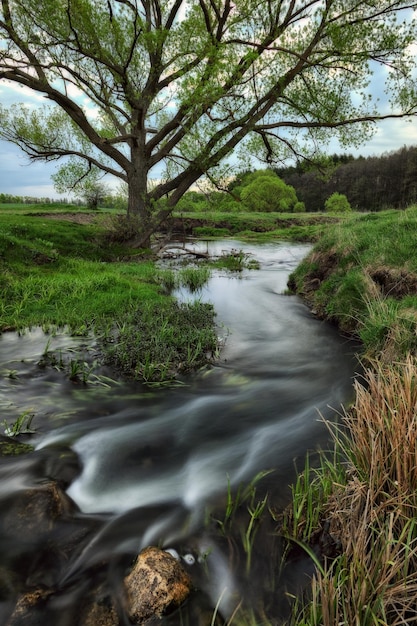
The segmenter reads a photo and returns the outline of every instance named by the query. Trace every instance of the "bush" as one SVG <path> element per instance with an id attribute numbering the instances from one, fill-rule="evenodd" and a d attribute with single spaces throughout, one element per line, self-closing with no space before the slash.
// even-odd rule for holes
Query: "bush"
<path id="1" fill-rule="evenodd" d="M 345 195 L 335 192 L 326 200 L 325 205 L 325 212 L 340 213 L 348 212 L 352 211 L 351 205 L 350 205 L 349 201 Z"/>
<path id="2" fill-rule="evenodd" d="M 302 213 L 306 212 L 306 210 L 305 203 L 303 202 L 298 201 L 294 206 L 293 208 L 293 212 L 296 213 Z"/>
<path id="3" fill-rule="evenodd" d="M 105 243 L 125 243 L 134 239 L 140 231 L 142 225 L 141 221 L 138 217 L 118 214 L 111 216 L 107 219 L 106 226 L 107 228 L 104 237 Z"/>
<path id="4" fill-rule="evenodd" d="M 298 201 L 294 188 L 288 185 L 272 172 L 255 172 L 256 176 L 252 175 L 248 184 L 242 187 L 241 194 L 242 204 L 250 210 L 262 212 L 291 212 Z"/>
<path id="5" fill-rule="evenodd" d="M 176 206 L 176 210 L 179 212 L 193 212 L 206 211 L 208 202 L 206 197 L 201 193 L 193 191 L 189 191 L 179 200 Z"/>

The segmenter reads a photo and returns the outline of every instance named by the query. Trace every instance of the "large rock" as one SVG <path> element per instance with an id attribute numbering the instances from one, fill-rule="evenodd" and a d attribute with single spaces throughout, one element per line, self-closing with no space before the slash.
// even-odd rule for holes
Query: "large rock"
<path id="1" fill-rule="evenodd" d="M 180 606 L 188 596 L 191 590 L 191 579 L 180 563 L 170 554 L 155 547 L 148 547 L 139 554 L 132 570 L 124 581 L 127 599 L 127 610 L 129 617 L 133 624 L 143 625 L 153 617 L 161 617 L 166 613 Z"/>

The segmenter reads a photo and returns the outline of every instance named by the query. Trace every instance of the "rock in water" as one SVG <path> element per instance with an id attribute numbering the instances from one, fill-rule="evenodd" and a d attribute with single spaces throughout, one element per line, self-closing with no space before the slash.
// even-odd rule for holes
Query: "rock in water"
<path id="1" fill-rule="evenodd" d="M 168 611 L 180 606 L 188 596 L 191 590 L 191 579 L 180 563 L 169 553 L 155 547 L 148 547 L 139 554 L 131 572 L 124 580 L 127 596 L 129 617 L 134 624 L 144 625 L 148 619 L 161 616 Z"/>

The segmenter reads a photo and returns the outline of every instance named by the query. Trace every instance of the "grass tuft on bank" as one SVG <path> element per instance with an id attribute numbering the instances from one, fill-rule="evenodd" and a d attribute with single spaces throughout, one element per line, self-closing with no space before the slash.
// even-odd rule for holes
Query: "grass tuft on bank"
<path id="1" fill-rule="evenodd" d="M 304 481 L 300 480 L 294 488 L 293 508 L 289 510 L 286 521 L 288 536 L 304 542 L 306 546 L 314 540 L 314 534 L 326 527 L 326 535 L 337 547 L 338 554 L 316 556 L 311 549 L 317 568 L 311 587 L 303 601 L 295 605 L 291 626 L 333 626 L 337 624 L 368 626 L 387 624 L 394 626 L 415 622 L 417 598 L 417 411 L 417 360 L 409 355 L 404 362 L 386 365 L 379 362 L 367 370 L 363 380 L 355 383 L 356 399 L 352 409 L 345 413 L 339 426 L 328 424 L 336 447 L 331 463 L 323 455 L 321 467 L 312 471 L 307 467 Z M 316 523 L 313 527 L 309 522 L 312 518 Z M 316 494 L 311 502 L 310 493 Z"/>
<path id="2" fill-rule="evenodd" d="M 87 335 L 92 332 L 102 340 L 103 349 L 111 354 L 107 358 L 119 366 L 124 373 L 149 383 L 172 379 L 178 371 L 190 371 L 208 361 L 208 355 L 216 350 L 215 316 L 213 309 L 198 301 L 191 307 L 195 317 L 190 321 L 190 307 L 185 304 L 176 304 L 170 294 L 175 287 L 185 285 L 192 291 L 198 291 L 210 276 L 209 268 L 185 268 L 176 273 L 158 268 L 152 260 L 125 245 L 107 243 L 105 229 L 98 224 L 84 224 L 37 215 L 0 213 L 0 332 L 15 330 L 20 332 L 39 325 L 46 333 L 65 326 L 73 335 Z M 170 329 L 171 344 L 162 332 L 168 325 Z M 184 328 L 184 319 L 189 321 L 189 327 Z M 174 345 L 182 346 L 175 353 Z"/>
<path id="3" fill-rule="evenodd" d="M 389 362 L 398 358 L 403 358 L 409 353 L 415 354 L 417 350 L 417 257 L 415 253 L 415 246 L 417 239 L 417 206 L 403 211 L 390 211 L 353 217 L 328 228 L 311 252 L 290 277 L 290 287 L 305 298 L 319 317 L 333 321 L 345 332 L 355 334 L 363 343 L 366 354 L 370 357 L 378 356 Z"/>

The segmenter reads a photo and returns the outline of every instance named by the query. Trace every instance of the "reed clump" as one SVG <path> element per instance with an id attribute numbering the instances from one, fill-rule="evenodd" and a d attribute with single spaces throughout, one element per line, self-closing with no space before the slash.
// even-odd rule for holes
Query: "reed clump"
<path id="1" fill-rule="evenodd" d="M 351 409 L 343 414 L 339 425 L 329 424 L 339 458 L 339 468 L 344 468 L 324 502 L 320 502 L 319 518 L 339 547 L 339 553 L 335 558 L 315 557 L 311 548 L 305 547 L 315 559 L 317 567 L 308 598 L 296 603 L 291 624 L 299 626 L 362 626 L 411 624 L 417 621 L 417 359 L 410 355 L 404 361 L 389 365 L 379 362 L 365 372 L 364 379 L 355 383 L 356 399 Z M 320 468 L 315 471 L 313 481 L 315 490 L 328 483 L 330 463 L 323 461 Z M 298 523 L 292 525 L 296 530 L 303 527 L 303 516 L 310 514 L 306 509 L 299 512 Z"/>

